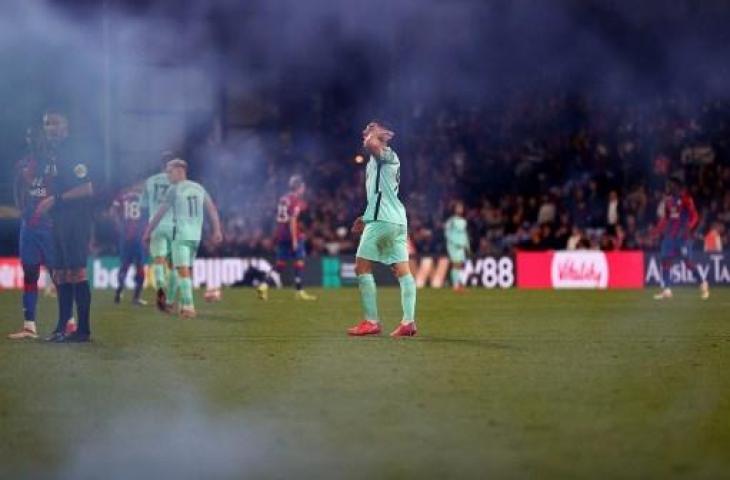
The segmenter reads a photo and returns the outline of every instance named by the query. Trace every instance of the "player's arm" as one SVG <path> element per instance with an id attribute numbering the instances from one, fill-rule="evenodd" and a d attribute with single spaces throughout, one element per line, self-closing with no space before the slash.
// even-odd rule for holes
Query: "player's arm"
<path id="1" fill-rule="evenodd" d="M 665 230 L 668 221 L 667 217 L 666 204 L 665 200 L 662 200 L 661 208 L 660 213 L 660 217 L 658 222 L 652 233 L 655 236 L 660 236 Z"/>
<path id="2" fill-rule="evenodd" d="M 53 196 L 47 197 L 39 203 L 36 209 L 35 215 L 39 216 L 44 214 L 55 205 L 62 202 L 86 198 L 93 196 L 93 189 L 91 181 L 87 181 L 64 192 L 58 193 Z"/>
<path id="3" fill-rule="evenodd" d="M 13 194 L 14 204 L 19 210 L 23 210 L 25 207 L 25 199 L 23 193 L 23 184 L 24 180 L 21 167 L 19 168 L 14 178 L 13 187 Z"/>
<path id="4" fill-rule="evenodd" d="M 150 201 L 149 194 L 146 182 L 143 184 L 142 195 L 140 201 L 140 207 L 142 210 L 146 210 L 148 213 L 151 209 L 150 208 Z"/>
<path id="5" fill-rule="evenodd" d="M 223 238 L 221 224 L 218 210 L 211 198 L 206 193 L 204 200 L 204 204 L 208 215 L 211 221 L 213 228 L 213 242 L 217 244 L 222 242 Z"/>
<path id="6" fill-rule="evenodd" d="M 364 221 L 362 216 L 356 218 L 351 228 L 351 232 L 357 235 L 361 234 L 363 232 L 365 225 Z"/>
<path id="7" fill-rule="evenodd" d="M 89 197 L 93 196 L 93 186 L 91 180 L 84 183 L 76 186 L 56 196 L 62 201 L 75 200 Z"/>
<path id="8" fill-rule="evenodd" d="M 471 245 L 468 227 L 465 226 L 464 231 L 464 235 L 465 243 L 464 247 L 468 255 L 469 254 L 471 253 Z"/>
<path id="9" fill-rule="evenodd" d="M 117 197 L 112 203 L 109 209 L 110 216 L 111 216 L 116 228 L 118 232 L 123 232 L 123 221 L 121 207 L 122 203 Z"/>
<path id="10" fill-rule="evenodd" d="M 699 215 L 695 206 L 693 199 L 689 196 L 684 196 L 684 207 L 687 209 L 689 217 L 688 222 L 688 231 L 692 233 L 697 226 L 699 222 Z"/>
<path id="11" fill-rule="evenodd" d="M 171 186 L 167 191 L 164 199 L 161 203 L 156 213 L 148 224 L 143 235 L 143 242 L 148 243 L 150 239 L 151 233 L 159 224 L 164 216 L 172 207 L 176 199 L 177 190 L 175 186 Z"/>
<path id="12" fill-rule="evenodd" d="M 171 203 L 164 201 L 160 206 L 158 210 L 154 216 L 150 221 L 147 226 L 143 235 L 143 241 L 148 244 L 152 231 L 157 227 L 164 216 L 169 210 L 171 207 Z"/>
<path id="13" fill-rule="evenodd" d="M 300 212 L 299 206 L 295 206 L 290 216 L 289 222 L 289 226 L 292 243 L 292 248 L 295 249 L 298 247 L 298 237 L 299 233 L 298 220 Z"/>

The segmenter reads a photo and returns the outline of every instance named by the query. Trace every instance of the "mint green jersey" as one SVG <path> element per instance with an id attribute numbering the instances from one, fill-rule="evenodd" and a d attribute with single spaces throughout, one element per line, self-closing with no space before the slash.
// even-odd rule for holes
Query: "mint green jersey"
<path id="1" fill-rule="evenodd" d="M 142 208 L 148 209 L 149 219 L 153 218 L 165 200 L 167 192 L 170 186 L 170 183 L 166 173 L 160 173 L 150 177 L 145 181 L 142 199 Z M 171 211 L 168 211 L 162 218 L 156 230 L 172 229 L 173 225 L 173 216 Z"/>
<path id="2" fill-rule="evenodd" d="M 200 241 L 202 234 L 202 230 L 204 218 L 204 203 L 208 195 L 205 189 L 198 183 L 189 180 L 185 180 L 176 184 L 172 184 L 168 190 L 165 203 L 170 205 L 173 216 L 174 230 L 174 241 Z"/>
<path id="3" fill-rule="evenodd" d="M 455 215 L 448 219 L 444 226 L 447 244 L 460 248 L 465 248 L 469 246 L 469 241 L 467 229 L 467 221 L 462 217 Z"/>
<path id="4" fill-rule="evenodd" d="M 367 223 L 375 221 L 383 221 L 401 225 L 407 225 L 407 221 L 405 209 L 398 197 L 400 178 L 400 163 L 397 155 L 390 147 L 386 147 L 380 159 L 371 155 L 366 170 L 366 183 L 367 207 L 363 216 L 363 221 Z"/>

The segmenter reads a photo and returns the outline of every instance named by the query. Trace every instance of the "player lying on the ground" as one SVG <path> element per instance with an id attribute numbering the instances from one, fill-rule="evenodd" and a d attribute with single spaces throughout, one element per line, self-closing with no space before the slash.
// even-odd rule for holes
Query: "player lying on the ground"
<path id="1" fill-rule="evenodd" d="M 364 215 L 356 220 L 353 226 L 353 232 L 361 235 L 356 255 L 356 269 L 363 311 L 363 321 L 348 330 L 348 334 L 356 336 L 379 334 L 381 330 L 378 312 L 376 286 L 372 271 L 372 261 L 389 265 L 399 281 L 403 314 L 401 322 L 391 335 L 395 337 L 416 335 L 415 321 L 416 285 L 410 270 L 407 248 L 407 224 L 405 208 L 398 197 L 400 178 L 400 164 L 397 154 L 387 145 L 395 134 L 376 122 L 370 122 L 363 132 L 363 145 L 370 154 L 366 172 L 367 207 Z"/>
<path id="2" fill-rule="evenodd" d="M 700 272 L 692 258 L 693 233 L 699 222 L 699 217 L 693 199 L 683 187 L 680 179 L 672 176 L 667 183 L 667 193 L 660 207 L 661 219 L 654 233 L 662 236 L 660 247 L 660 252 L 662 276 L 662 291 L 653 297 L 658 300 L 672 298 L 670 269 L 673 263 L 678 259 L 684 262 L 686 266 L 694 272 L 700 282 L 701 299 L 708 299 L 710 294 L 708 282 L 703 280 Z"/>
<path id="3" fill-rule="evenodd" d="M 207 192 L 202 185 L 187 179 L 187 164 L 183 159 L 175 158 L 167 163 L 166 171 L 171 184 L 163 201 L 154 217 L 150 221 L 143 236 L 145 243 L 150 241 L 151 235 L 166 213 L 171 209 L 173 216 L 172 260 L 179 277 L 180 303 L 180 316 L 190 318 L 196 315 L 193 298 L 191 271 L 201 238 L 204 218 L 203 207 L 205 208 L 213 227 L 212 239 L 214 244 L 220 244 L 223 238 L 218 211 Z"/>
<path id="4" fill-rule="evenodd" d="M 456 202 L 454 206 L 454 213 L 446 222 L 444 226 L 447 251 L 451 265 L 450 275 L 452 287 L 455 291 L 463 291 L 462 274 L 463 266 L 470 249 L 469 239 L 467 229 L 467 220 L 463 218 L 464 210 L 464 205 L 460 202 Z"/>
<path id="5" fill-rule="evenodd" d="M 293 175 L 289 181 L 289 193 L 281 197 L 277 206 L 276 227 L 276 261 L 274 270 L 281 274 L 290 260 L 293 264 L 296 293 L 295 298 L 299 300 L 316 300 L 315 296 L 309 294 L 303 290 L 302 274 L 305 264 L 305 250 L 304 237 L 299 222 L 299 216 L 307 208 L 303 196 L 307 187 L 299 175 Z M 259 298 L 266 300 L 268 296 L 268 288 L 269 276 L 266 281 L 262 282 L 257 289 Z"/>
<path id="6" fill-rule="evenodd" d="M 128 271 L 131 265 L 135 265 L 135 288 L 132 303 L 136 305 L 146 305 L 145 301 L 140 298 L 144 282 L 145 248 L 141 238 L 145 228 L 146 219 L 142 213 L 143 184 L 140 182 L 122 191 L 112 204 L 111 213 L 115 221 L 119 238 L 119 247 L 120 266 L 118 274 L 118 284 L 114 299 L 115 303 L 120 303 Z"/>

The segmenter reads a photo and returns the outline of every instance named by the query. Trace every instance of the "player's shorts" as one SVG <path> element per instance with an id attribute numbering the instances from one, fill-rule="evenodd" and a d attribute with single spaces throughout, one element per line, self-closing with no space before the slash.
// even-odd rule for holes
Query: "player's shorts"
<path id="1" fill-rule="evenodd" d="M 119 256 L 122 264 L 140 264 L 145 263 L 145 249 L 141 238 L 135 238 L 131 239 L 123 237 L 119 243 Z"/>
<path id="2" fill-rule="evenodd" d="M 665 236 L 662 240 L 660 246 L 660 258 L 670 258 L 683 257 L 689 260 L 692 258 L 692 240 L 680 237 L 671 237 Z"/>
<path id="3" fill-rule="evenodd" d="M 158 226 L 152 233 L 150 237 L 150 256 L 154 258 L 161 257 L 167 257 L 172 254 L 173 227 L 164 227 Z"/>
<path id="4" fill-rule="evenodd" d="M 199 241 L 191 240 L 173 240 L 172 245 L 172 262 L 174 267 L 192 267 L 199 247 Z"/>
<path id="5" fill-rule="evenodd" d="M 53 236 L 55 255 L 54 263 L 50 267 L 57 269 L 78 269 L 87 267 L 87 260 L 89 252 L 89 246 L 91 230 L 91 219 L 84 216 L 73 220 L 67 217 L 59 221 L 54 221 L 53 232 Z"/>
<path id="6" fill-rule="evenodd" d="M 277 243 L 276 252 L 276 261 L 302 261 L 305 257 L 305 246 L 303 240 L 298 241 L 296 249 L 292 248 L 292 244 L 291 240 L 282 240 Z"/>
<path id="7" fill-rule="evenodd" d="M 450 244 L 447 244 L 447 251 L 450 262 L 457 264 L 464 263 L 466 258 L 466 250 L 463 246 L 459 246 Z"/>
<path id="8" fill-rule="evenodd" d="M 44 227 L 38 228 L 30 227 L 23 223 L 20 228 L 19 243 L 19 252 L 22 265 L 38 265 L 43 264 L 47 266 L 53 266 L 55 262 L 55 247 L 53 239 L 53 233 L 51 227 Z"/>
<path id="9" fill-rule="evenodd" d="M 356 255 L 358 257 L 388 265 L 404 262 L 408 262 L 407 241 L 407 226 L 383 221 L 375 221 L 366 224 L 360 240 Z"/>

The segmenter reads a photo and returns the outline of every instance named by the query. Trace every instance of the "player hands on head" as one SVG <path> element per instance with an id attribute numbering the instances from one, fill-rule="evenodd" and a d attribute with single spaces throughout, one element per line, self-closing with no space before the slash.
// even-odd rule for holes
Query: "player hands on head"
<path id="1" fill-rule="evenodd" d="M 672 299 L 671 281 L 672 281 L 670 270 L 673 263 L 680 260 L 695 274 L 700 283 L 700 295 L 702 299 L 708 299 L 710 294 L 708 282 L 703 278 L 701 273 L 693 259 L 692 248 L 694 240 L 693 235 L 699 221 L 699 216 L 692 198 L 684 187 L 680 178 L 672 176 L 667 183 L 666 194 L 659 208 L 660 220 L 653 234 L 661 237 L 660 248 L 660 254 L 662 277 L 662 291 L 653 297 L 657 300 Z"/>
<path id="2" fill-rule="evenodd" d="M 302 274 L 305 264 L 305 237 L 300 224 L 299 218 L 302 212 L 306 210 L 307 205 L 303 198 L 306 190 L 306 185 L 300 175 L 293 175 L 289 181 L 289 192 L 280 198 L 277 206 L 276 221 L 276 262 L 273 270 L 269 272 L 266 278 L 257 288 L 258 297 L 263 300 L 268 300 L 268 285 L 271 280 L 271 275 L 274 271 L 281 274 L 290 260 L 293 264 L 295 287 L 296 291 L 295 296 L 296 300 L 314 301 L 317 297 L 307 293 L 303 288 Z"/>
<path id="3" fill-rule="evenodd" d="M 218 210 L 203 186 L 187 179 L 187 162 L 179 158 L 168 161 L 166 170 L 170 185 L 158 210 L 147 226 L 143 238 L 145 243 L 150 242 L 152 233 L 168 211 L 172 210 L 173 228 L 171 250 L 173 267 L 177 272 L 179 278 L 180 302 L 180 315 L 185 318 L 191 318 L 196 316 L 193 298 L 191 271 L 201 238 L 204 218 L 203 209 L 207 212 L 213 226 L 212 242 L 219 245 L 223 239 Z"/>
<path id="4" fill-rule="evenodd" d="M 415 322 L 416 284 L 410 269 L 407 248 L 407 222 L 405 209 L 398 197 L 400 178 L 400 164 L 398 156 L 387 143 L 395 137 L 393 131 L 374 121 L 368 124 L 362 132 L 364 148 L 370 156 L 366 168 L 366 182 L 367 206 L 364 215 L 356 219 L 352 228 L 353 233 L 362 234 L 356 254 L 356 269 L 363 313 L 362 321 L 348 330 L 348 334 L 355 336 L 373 335 L 381 333 L 380 319 L 378 314 L 376 285 L 372 272 L 372 262 L 378 262 L 390 266 L 399 281 L 401 293 L 402 317 L 400 324 L 390 335 L 394 337 L 413 336 L 417 333 Z"/>

